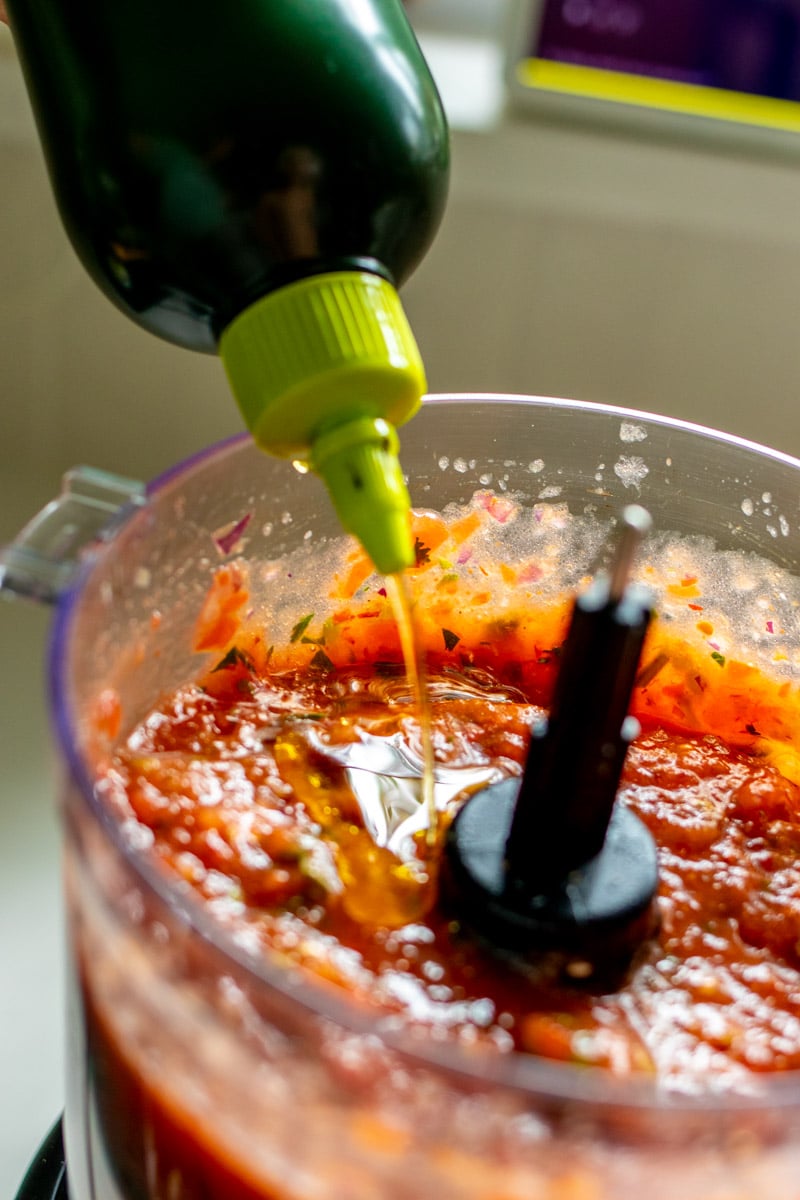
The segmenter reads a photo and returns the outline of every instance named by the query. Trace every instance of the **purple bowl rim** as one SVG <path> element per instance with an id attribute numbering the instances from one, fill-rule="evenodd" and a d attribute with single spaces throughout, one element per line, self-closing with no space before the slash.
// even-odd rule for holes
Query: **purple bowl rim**
<path id="1" fill-rule="evenodd" d="M 311 1017 L 333 1022 L 348 1033 L 378 1038 L 387 1048 L 417 1068 L 439 1071 L 476 1089 L 499 1087 L 552 1103 L 593 1106 L 599 1111 L 624 1109 L 653 1112 L 678 1119 L 692 1113 L 738 1116 L 770 1110 L 800 1108 L 800 1071 L 753 1074 L 753 1092 L 687 1093 L 668 1091 L 644 1077 L 618 1077 L 605 1070 L 554 1062 L 519 1052 L 481 1056 L 478 1064 L 456 1046 L 437 1046 L 429 1041 L 416 1045 L 411 1037 L 381 1029 L 382 1017 L 365 1015 L 347 1000 L 316 984 L 309 974 L 299 982 L 294 972 L 288 985 L 286 969 L 243 953 L 203 906 L 176 895 L 166 879 L 150 867 L 146 854 L 131 847 L 121 835 L 120 827 L 97 796 L 89 773 L 75 750 L 68 713 L 63 647 L 83 588 L 106 548 L 89 557 L 57 602 L 46 658 L 51 723 L 63 758 L 87 808 L 128 868 L 188 928 L 247 973 L 259 986 L 271 988 L 287 1003 L 302 1007 Z M 689 421 L 602 402 L 523 394 L 486 392 L 480 393 L 434 393 L 423 397 L 423 407 L 446 404 L 503 403 L 541 409 L 552 408 L 618 417 L 716 440 L 800 470 L 799 458 L 756 442 Z M 237 433 L 201 449 L 157 475 L 145 487 L 149 499 L 209 459 L 243 448 L 253 441 L 247 433 Z M 132 506 L 128 520 L 134 520 L 148 510 Z"/>

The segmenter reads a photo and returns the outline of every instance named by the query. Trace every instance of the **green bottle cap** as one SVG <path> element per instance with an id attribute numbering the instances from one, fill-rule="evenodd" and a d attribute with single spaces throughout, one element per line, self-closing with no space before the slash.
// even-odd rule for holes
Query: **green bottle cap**
<path id="1" fill-rule="evenodd" d="M 314 275 L 266 295 L 240 314 L 223 332 L 219 349 L 232 388 L 247 425 L 259 446 L 276 455 L 306 461 L 325 481 L 342 524 L 360 540 L 378 570 L 388 575 L 414 563 L 414 551 L 409 518 L 410 502 L 397 455 L 398 443 L 394 427 L 414 415 L 426 386 L 421 357 L 395 288 L 377 275 L 354 271 Z"/>

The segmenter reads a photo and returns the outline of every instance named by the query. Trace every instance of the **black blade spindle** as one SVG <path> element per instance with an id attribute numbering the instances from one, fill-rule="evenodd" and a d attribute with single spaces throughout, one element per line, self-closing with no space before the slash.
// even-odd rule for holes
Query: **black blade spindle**
<path id="1" fill-rule="evenodd" d="M 445 885 L 461 919 L 496 945 L 524 952 L 556 948 L 585 955 L 594 961 L 628 955 L 650 926 L 657 878 L 656 850 L 647 829 L 615 798 L 628 746 L 639 724 L 627 715 L 641 652 L 651 614 L 650 593 L 628 580 L 638 545 L 650 528 L 650 516 L 639 505 L 625 508 L 611 570 L 598 576 L 575 603 L 549 716 L 534 729 L 522 780 L 509 779 L 478 792 L 462 807 L 449 832 L 445 864 Z"/>

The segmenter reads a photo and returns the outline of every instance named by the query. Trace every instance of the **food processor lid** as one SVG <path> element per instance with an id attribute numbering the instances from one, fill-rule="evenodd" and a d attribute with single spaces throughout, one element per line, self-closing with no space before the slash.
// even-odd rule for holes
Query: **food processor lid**
<path id="1" fill-rule="evenodd" d="M 66 1168 L 63 1144 L 61 1119 L 59 1119 L 50 1131 L 33 1160 L 17 1193 L 16 1200 L 69 1200 L 67 1185 Z"/>

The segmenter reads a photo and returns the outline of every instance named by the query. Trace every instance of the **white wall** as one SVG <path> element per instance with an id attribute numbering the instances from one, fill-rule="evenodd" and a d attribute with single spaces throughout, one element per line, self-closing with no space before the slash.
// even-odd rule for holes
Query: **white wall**
<path id="1" fill-rule="evenodd" d="M 646 142 L 601 130 L 542 124 L 516 117 L 492 132 L 456 134 L 452 201 L 438 242 L 405 293 L 419 335 L 433 389 L 526 391 L 625 404 L 709 424 L 800 455 L 800 163 L 704 146 Z"/>

